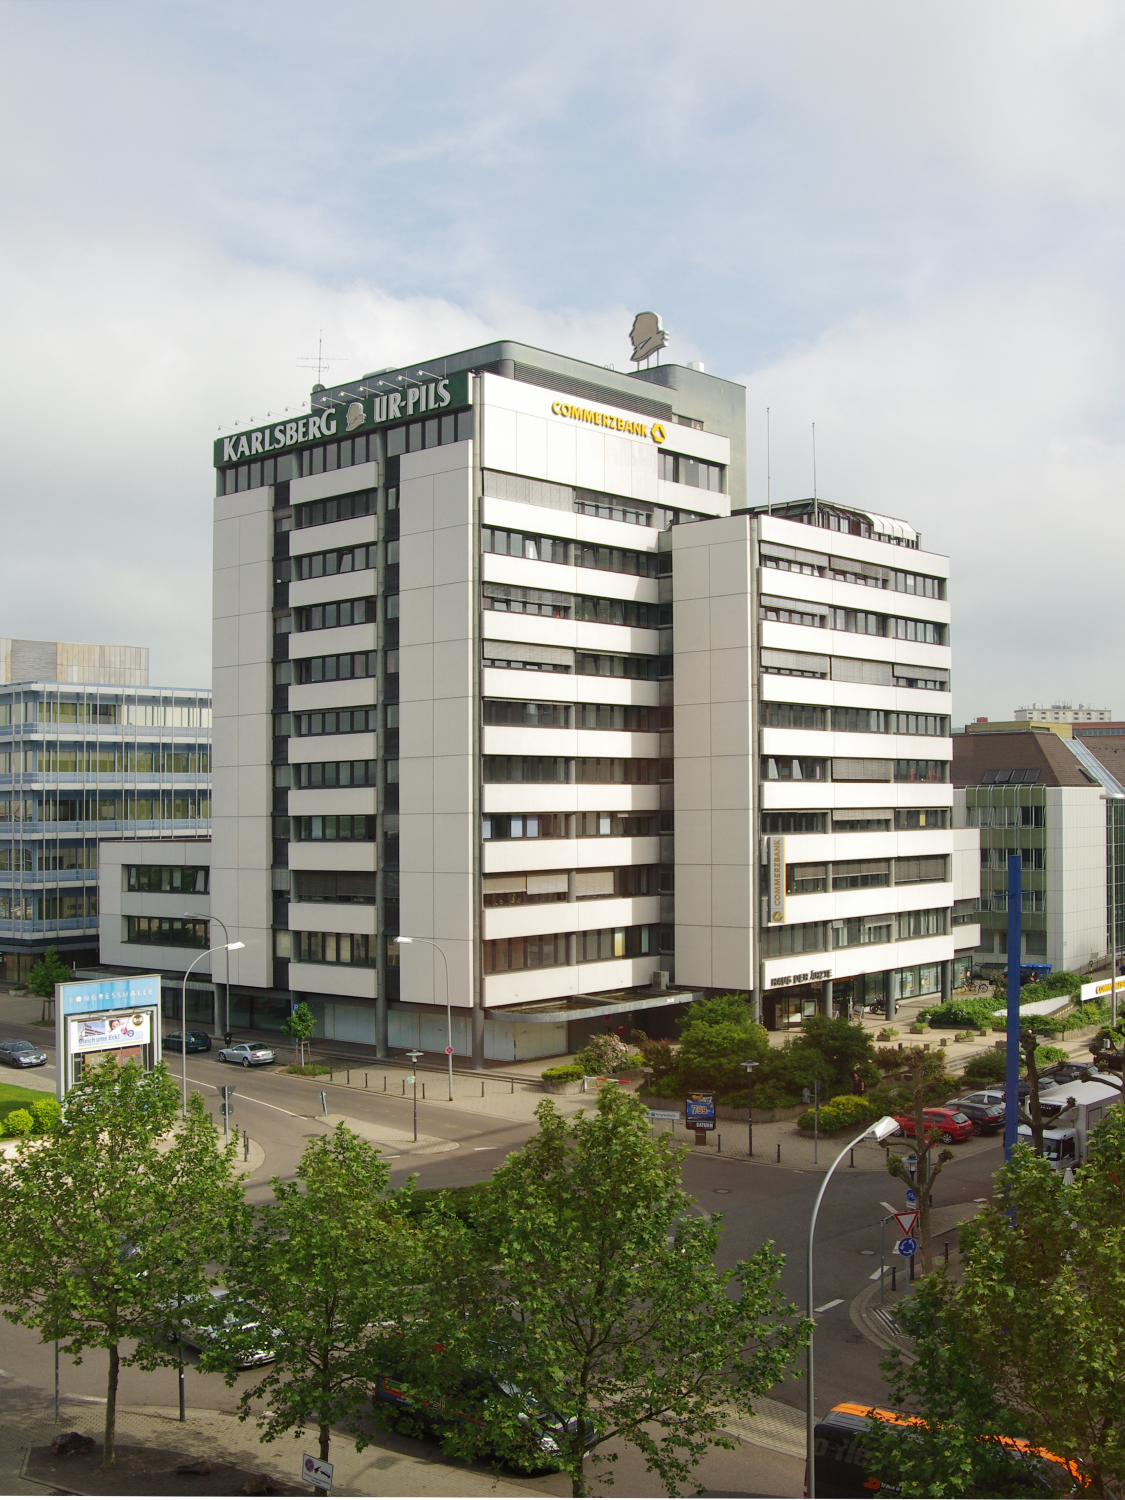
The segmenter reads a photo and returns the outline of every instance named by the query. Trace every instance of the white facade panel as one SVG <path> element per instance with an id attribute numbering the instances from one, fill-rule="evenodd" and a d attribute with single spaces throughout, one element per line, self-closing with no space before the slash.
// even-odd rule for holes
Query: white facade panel
<path id="1" fill-rule="evenodd" d="M 295 659 L 373 650 L 376 645 L 376 626 L 374 620 L 360 624 L 291 634 L 289 638 L 289 659 Z"/>
<path id="2" fill-rule="evenodd" d="M 293 990 L 304 992 L 374 1000 L 377 992 L 377 973 L 375 969 L 348 965 L 294 963 L 289 965 L 289 982 Z"/>
<path id="3" fill-rule="evenodd" d="M 289 690 L 289 707 L 292 712 L 371 706 L 377 702 L 377 680 L 372 677 L 291 686 Z"/>
<path id="4" fill-rule="evenodd" d="M 584 994 L 650 984 L 654 972 L 661 967 L 659 955 L 654 954 L 636 958 L 608 960 L 596 963 L 554 968 L 526 970 L 485 976 L 483 983 L 485 1005 L 490 1007 Z"/>
<path id="5" fill-rule="evenodd" d="M 289 584 L 289 603 L 293 608 L 327 602 L 373 596 L 377 590 L 377 576 L 374 568 L 294 581 Z"/>
<path id="6" fill-rule="evenodd" d="M 308 903 L 290 902 L 288 915 L 289 927 L 291 931 L 340 933 L 373 935 L 377 931 L 376 910 L 374 904 L 312 902 Z"/>
<path id="7" fill-rule="evenodd" d="M 289 764 L 350 761 L 370 759 L 377 755 L 377 735 L 371 731 L 361 733 L 307 736 L 289 739 Z"/>
<path id="8" fill-rule="evenodd" d="M 552 903 L 533 906 L 485 909 L 484 916 L 484 940 L 567 932 L 585 932 L 659 922 L 659 896 L 629 898 Z"/>
<path id="9" fill-rule="evenodd" d="M 485 785 L 482 792 L 482 808 L 484 812 L 596 811 L 605 812 L 650 811 L 660 807 L 660 787 L 656 785 L 613 783 L 584 785 L 560 784 L 505 783 Z"/>
<path id="10" fill-rule="evenodd" d="M 333 550 L 376 541 L 376 518 L 373 514 L 296 530 L 289 533 L 289 551 L 291 556 Z"/>
<path id="11" fill-rule="evenodd" d="M 373 871 L 378 868 L 377 845 L 373 842 L 356 841 L 352 842 L 307 841 L 289 844 L 289 869 L 300 871 Z"/>
<path id="12" fill-rule="evenodd" d="M 510 839 L 484 841 L 482 870 L 486 873 L 502 873 L 527 870 L 592 869 L 641 864 L 659 863 L 659 837 L 616 838 L 608 836 L 578 839 Z"/>
<path id="13" fill-rule="evenodd" d="M 377 808 L 377 791 L 375 787 L 362 786 L 358 787 L 317 788 L 291 790 L 289 794 L 289 811 L 292 816 L 359 814 L 373 814 Z"/>
<path id="14" fill-rule="evenodd" d="M 602 678 L 583 675 L 576 677 L 573 673 L 528 671 L 524 669 L 486 668 L 482 673 L 482 695 L 487 698 L 524 699 L 528 701 L 573 702 L 655 706 L 659 704 L 659 683 L 622 678 Z"/>

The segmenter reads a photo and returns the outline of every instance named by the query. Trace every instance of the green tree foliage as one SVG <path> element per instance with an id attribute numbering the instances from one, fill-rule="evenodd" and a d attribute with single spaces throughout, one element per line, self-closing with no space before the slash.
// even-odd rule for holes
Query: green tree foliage
<path id="1" fill-rule="evenodd" d="M 316 1024 L 315 1016 L 306 1002 L 301 1001 L 282 1023 L 281 1030 L 294 1042 L 295 1050 L 299 1055 L 299 1065 L 304 1066 L 306 1060 L 305 1049 L 315 1030 Z"/>
<path id="2" fill-rule="evenodd" d="M 71 968 L 60 957 L 53 944 L 32 967 L 29 974 L 28 987 L 32 994 L 42 998 L 44 1003 L 41 1013 L 41 1020 L 48 1019 L 47 1012 L 48 1002 L 53 1003 L 56 984 L 70 981 L 73 977 Z"/>
<path id="3" fill-rule="evenodd" d="M 308 1143 L 293 1181 L 272 1180 L 274 1202 L 243 1212 L 229 1249 L 227 1288 L 259 1312 L 276 1352 L 276 1360 L 258 1383 L 242 1392 L 239 1405 L 241 1419 L 254 1415 L 268 1441 L 312 1427 L 318 1431 L 320 1458 L 328 1459 L 331 1425 L 352 1422 L 370 1408 L 369 1391 L 375 1376 L 401 1361 L 404 1331 L 419 1326 L 431 1267 L 423 1261 L 421 1230 L 389 1188 L 389 1169 L 376 1149 L 343 1126 Z M 205 1355 L 206 1366 L 226 1369 L 229 1384 L 236 1378 L 232 1349 Z"/>
<path id="4" fill-rule="evenodd" d="M 197 1095 L 191 1097 L 186 1118 L 177 1124 L 179 1089 L 162 1066 L 147 1074 L 132 1062 L 120 1067 L 112 1057 L 87 1071 L 67 1095 L 64 1117 L 49 1140 L 29 1140 L 17 1157 L 0 1167 L 0 1236 L 6 1248 L 0 1260 L 0 1304 L 9 1320 L 39 1329 L 43 1340 L 60 1339 L 64 1351 L 78 1359 L 86 1348 L 104 1348 L 108 1355 L 104 1464 L 113 1465 L 118 1374 L 122 1365 L 172 1363 L 176 1357 L 164 1338 L 168 1308 L 181 1299 L 205 1293 L 210 1281 L 206 1268 L 218 1252 L 222 1229 L 241 1201 L 241 1186 L 233 1180 L 234 1144 L 222 1151 L 214 1125 Z M 121 1348 L 129 1341 L 137 1341 L 130 1353 Z"/>
<path id="5" fill-rule="evenodd" d="M 567 1122 L 548 1100 L 538 1108 L 539 1134 L 498 1168 L 462 1243 L 440 1278 L 442 1327 L 439 1353 L 418 1347 L 412 1376 L 432 1397 L 453 1397 L 470 1418 L 450 1426 L 445 1446 L 468 1456 L 493 1453 L 528 1467 L 550 1444 L 576 1495 L 586 1494 L 588 1464 L 613 1464 L 618 1443 L 632 1443 L 672 1494 L 685 1482 L 709 1445 L 733 1446 L 721 1431 L 725 1412 L 751 1413 L 754 1399 L 785 1375 L 805 1339 L 805 1328 L 778 1296 L 779 1258 L 768 1244 L 731 1268 L 715 1268 L 721 1219 L 692 1213 L 679 1179 L 683 1152 L 666 1134 L 653 1141 L 640 1102 L 611 1085 L 600 1090 L 596 1115 Z"/>
<path id="6" fill-rule="evenodd" d="M 1125 1109 L 1112 1110 L 1091 1137 L 1089 1158 L 1069 1184 L 1027 1145 L 1020 1145 L 998 1176 L 994 1203 L 961 1230 L 962 1279 L 918 1298 L 909 1332 L 921 1342 L 915 1368 L 892 1375 L 897 1400 L 907 1397 L 914 1412 L 938 1429 L 951 1411 L 941 1390 L 977 1392 L 962 1402 L 962 1422 L 970 1437 L 1005 1431 L 1078 1466 L 1091 1497 L 1120 1494 L 1125 1478 L 1125 1428 L 1121 1421 L 1125 1387 Z M 957 1473 L 934 1472 L 903 1493 L 924 1495 L 1012 1493 L 989 1485 L 958 1488 Z"/>

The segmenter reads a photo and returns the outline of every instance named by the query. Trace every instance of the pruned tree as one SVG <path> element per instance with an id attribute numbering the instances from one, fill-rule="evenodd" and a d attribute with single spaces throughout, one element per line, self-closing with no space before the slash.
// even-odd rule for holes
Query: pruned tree
<path id="1" fill-rule="evenodd" d="M 367 1441 L 356 1420 L 370 1410 L 371 1383 L 400 1359 L 405 1335 L 423 1321 L 431 1268 L 422 1252 L 425 1236 L 389 1187 L 389 1169 L 377 1149 L 341 1125 L 308 1143 L 293 1181 L 272 1180 L 273 1202 L 256 1209 L 244 1208 L 227 1252 L 227 1287 L 260 1315 L 260 1327 L 246 1337 L 260 1341 L 264 1327 L 276 1356 L 266 1375 L 240 1395 L 239 1418 L 256 1417 L 266 1442 L 311 1427 L 318 1433 L 320 1458 L 328 1460 L 332 1425 L 351 1423 L 359 1447 Z M 224 1370 L 230 1384 L 236 1377 L 237 1340 L 227 1340 L 226 1347 L 203 1354 L 203 1367 Z"/>
<path id="2" fill-rule="evenodd" d="M 567 1121 L 548 1100 L 538 1107 L 539 1133 L 497 1169 L 490 1189 L 468 1229 L 468 1242 L 435 1278 L 427 1345 L 416 1339 L 411 1377 L 428 1400 L 454 1399 L 468 1419 L 449 1425 L 446 1448 L 468 1456 L 495 1455 L 528 1468 L 549 1459 L 570 1476 L 573 1495 L 586 1495 L 589 1467 L 615 1463 L 620 1443 L 633 1445 L 672 1495 L 711 1446 L 732 1447 L 722 1428 L 731 1413 L 752 1414 L 754 1400 L 786 1375 L 807 1338 L 807 1326 L 777 1292 L 782 1259 L 766 1244 L 731 1268 L 715 1266 L 722 1219 L 695 1213 L 679 1182 L 683 1149 L 666 1134 L 653 1141 L 641 1102 L 611 1084 L 600 1090 L 596 1114 Z"/>
<path id="3" fill-rule="evenodd" d="M 306 1059 L 306 1046 L 315 1031 L 316 1023 L 315 1016 L 306 1002 L 301 1001 L 282 1023 L 281 1030 L 294 1041 L 295 1054 L 299 1060 L 298 1066 L 304 1066 Z"/>
<path id="4" fill-rule="evenodd" d="M 168 1310 L 179 1301 L 206 1294 L 210 1281 L 207 1267 L 218 1252 L 224 1226 L 241 1202 L 241 1186 L 234 1176 L 234 1143 L 222 1150 L 215 1127 L 197 1094 L 190 1098 L 186 1118 L 179 1120 L 179 1090 L 162 1065 L 147 1074 L 133 1062 L 120 1066 L 112 1056 L 86 1071 L 66 1097 L 63 1117 L 46 1140 L 32 1139 L 0 1168 L 0 1306 L 9 1320 L 38 1329 L 44 1341 L 58 1339 L 64 1351 L 79 1361 L 86 1348 L 105 1348 L 108 1358 L 103 1464 L 114 1465 L 116 1403 L 120 1368 L 133 1364 L 149 1367 L 177 1359 L 164 1336 L 170 1321 Z"/>
<path id="5" fill-rule="evenodd" d="M 890 1173 L 916 1189 L 919 1217 L 919 1241 L 922 1254 L 923 1274 L 933 1270 L 933 1261 L 930 1200 L 934 1185 L 945 1164 L 953 1158 L 953 1153 L 947 1149 L 935 1154 L 941 1132 L 927 1130 L 925 1119 L 925 1073 L 928 1057 L 921 1047 L 915 1047 L 903 1052 L 903 1059 L 906 1065 L 905 1078 L 912 1093 L 912 1112 L 915 1125 L 915 1145 L 916 1167 L 913 1179 L 904 1159 L 895 1153 L 888 1153 L 887 1166 Z"/>

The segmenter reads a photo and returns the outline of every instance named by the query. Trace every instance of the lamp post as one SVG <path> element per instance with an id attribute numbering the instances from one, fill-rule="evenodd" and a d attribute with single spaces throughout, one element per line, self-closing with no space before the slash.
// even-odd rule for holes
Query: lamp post
<path id="1" fill-rule="evenodd" d="M 751 1159 L 753 1156 L 753 1128 L 752 1105 L 752 1078 L 753 1070 L 760 1064 L 755 1060 L 750 1060 L 740 1064 L 747 1071 L 748 1091 L 748 1151 Z"/>
<path id="2" fill-rule="evenodd" d="M 815 1229 L 820 1206 L 830 1179 L 846 1154 L 864 1139 L 871 1139 L 880 1142 L 899 1128 L 896 1119 L 885 1115 L 867 1128 L 841 1151 L 825 1175 L 814 1203 L 808 1232 L 806 1293 L 808 1321 L 813 1324 L 813 1249 Z M 806 1494 L 809 1500 L 816 1500 L 814 1437 L 815 1420 L 814 1403 L 814 1327 L 810 1327 L 806 1371 L 806 1463 L 807 1467 Z"/>
<path id="3" fill-rule="evenodd" d="M 182 1112 L 186 1118 L 187 1087 L 186 1062 L 187 1052 L 186 1003 L 186 985 L 192 969 L 205 958 L 224 949 L 230 951 L 246 947 L 242 941 L 231 943 L 225 943 L 200 954 L 189 966 L 185 973 L 181 989 L 181 1046 L 182 1068 Z"/>
<path id="4" fill-rule="evenodd" d="M 442 957 L 444 967 L 447 1019 L 447 1044 L 446 1051 L 448 1067 L 448 1098 L 451 1103 L 453 1099 L 453 1052 L 448 962 L 443 949 L 437 942 L 429 939 L 398 935 L 391 940 L 398 945 L 421 943 L 436 949 Z"/>
<path id="5" fill-rule="evenodd" d="M 415 1072 L 411 1079 L 413 1087 L 413 1137 L 415 1143 L 418 1139 L 417 1124 L 417 1085 L 416 1066 L 417 1060 L 425 1056 L 421 1051 L 413 1050 L 406 1054 L 415 1066 Z"/>
<path id="6" fill-rule="evenodd" d="M 225 960 L 226 972 L 226 978 L 224 984 L 224 999 L 225 1021 L 223 1034 L 224 1044 L 229 1046 L 230 1042 L 229 971 L 229 957 Z M 218 918 L 207 914 L 183 913 L 183 917 L 198 920 L 213 921 L 221 927 L 224 937 L 224 945 L 229 945 L 229 934 L 224 923 Z"/>

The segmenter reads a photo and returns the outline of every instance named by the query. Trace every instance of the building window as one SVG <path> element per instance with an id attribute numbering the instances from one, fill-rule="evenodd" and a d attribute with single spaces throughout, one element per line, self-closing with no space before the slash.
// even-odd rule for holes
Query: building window
<path id="1" fill-rule="evenodd" d="M 947 807 L 940 808 L 896 809 L 894 815 L 894 826 L 896 830 L 935 829 L 947 829 L 950 825 L 951 810 Z"/>
<path id="2" fill-rule="evenodd" d="M 288 838 L 295 842 L 323 841 L 330 842 L 373 841 L 376 837 L 376 817 L 372 815 L 326 815 L 322 816 L 299 816 L 275 819 L 275 837 Z M 285 831 L 279 833 L 277 825 L 286 825 Z"/>
<path id="3" fill-rule="evenodd" d="M 658 730 L 657 710 L 635 705 L 534 703 L 495 699 L 485 699 L 483 707 L 483 723 L 488 726 L 504 726 L 597 729 L 642 732 Z"/>
<path id="4" fill-rule="evenodd" d="M 822 781 L 827 779 L 827 761 L 820 758 L 779 756 L 763 758 L 762 775 L 764 779 L 773 781 L 782 780 Z"/>
<path id="5" fill-rule="evenodd" d="M 377 651 L 370 651 L 317 657 L 301 658 L 293 662 L 275 662 L 275 681 L 292 680 L 302 684 L 373 677 L 377 675 Z M 280 669 L 286 669 L 288 675 L 279 675 Z"/>
<path id="6" fill-rule="evenodd" d="M 830 673 L 830 657 L 802 653 L 763 649 L 760 654 L 761 668 L 763 673 L 780 675 L 827 679 Z"/>
<path id="7" fill-rule="evenodd" d="M 762 567 L 814 576 L 827 577 L 833 580 L 936 599 L 945 599 L 945 579 L 885 567 L 871 563 L 781 545 L 774 541 L 760 543 L 760 562 Z"/>
<path id="8" fill-rule="evenodd" d="M 377 490 L 372 489 L 342 495 L 293 506 L 294 529 L 301 529 L 374 514 L 377 507 Z"/>
<path id="9" fill-rule="evenodd" d="M 376 617 L 376 599 L 371 597 L 351 600 L 337 601 L 298 608 L 294 612 L 294 631 L 301 633 L 323 629 L 343 627 L 374 621 Z"/>
<path id="10" fill-rule="evenodd" d="M 377 728 L 377 708 L 366 707 L 301 713 L 277 717 L 289 720 L 291 728 L 285 729 L 275 726 L 275 734 L 291 733 L 298 737 L 343 733 L 375 732 Z"/>
<path id="11" fill-rule="evenodd" d="M 828 813 L 821 811 L 764 811 L 761 815 L 761 832 L 769 834 L 823 833 L 828 831 Z"/>
<path id="12" fill-rule="evenodd" d="M 761 725 L 767 727 L 819 730 L 826 730 L 829 726 L 829 708 L 817 705 L 783 703 L 768 701 L 761 703 L 760 714 Z"/>
<path id="13" fill-rule="evenodd" d="M 657 553 L 596 545 L 589 542 L 567 540 L 492 527 L 481 526 L 482 552 L 643 577 L 658 577 L 659 562 Z"/>
<path id="14" fill-rule="evenodd" d="M 388 457 L 471 439 L 473 435 L 473 416 L 471 408 L 387 429 L 386 438 Z"/>
<path id="15" fill-rule="evenodd" d="M 205 867 L 140 865 L 132 865 L 123 868 L 126 879 L 125 888 L 131 892 L 150 892 L 207 894 L 209 890 L 209 869 Z"/>
<path id="16" fill-rule="evenodd" d="M 724 492 L 725 466 L 661 450 L 658 454 L 659 476 L 662 480 L 720 493 Z"/>
<path id="17" fill-rule="evenodd" d="M 834 758 L 831 763 L 833 781 L 848 782 L 889 782 L 892 778 L 892 764 L 890 760 L 859 758 Z"/>
<path id="18" fill-rule="evenodd" d="M 559 619 L 570 619 L 573 609 L 574 601 L 571 595 L 542 590 L 516 587 L 486 582 L 483 586 L 482 608 L 488 610 L 543 616 Z"/>
<path id="19" fill-rule="evenodd" d="M 948 782 L 949 762 L 937 760 L 895 760 L 894 765 L 894 781 L 899 782 L 914 782 L 943 783 Z"/>
<path id="20" fill-rule="evenodd" d="M 637 680 L 656 680 L 662 675 L 660 658 L 653 656 L 633 656 L 575 651 L 574 672 L 579 675 L 626 678 Z"/>
<path id="21" fill-rule="evenodd" d="M 368 935 L 309 932 L 292 932 L 291 937 L 292 961 L 314 964 L 336 964 L 348 966 L 375 967 L 377 960 L 377 938 Z"/>
<path id="22" fill-rule="evenodd" d="M 763 595 L 760 600 L 759 617 L 762 620 L 799 625 L 814 628 L 826 628 L 829 612 L 827 608 L 809 602 L 784 599 Z"/>
<path id="23" fill-rule="evenodd" d="M 275 785 L 290 785 L 294 788 L 342 787 L 351 786 L 376 786 L 378 761 L 374 759 L 352 761 L 300 763 L 285 767 L 277 767 L 275 771 L 291 773 L 285 783 L 275 781 Z"/>
<path id="24" fill-rule="evenodd" d="M 571 705 L 555 703 L 532 703 L 487 699 L 483 705 L 483 723 L 487 726 L 507 726 L 561 728 L 566 729 L 571 727 Z"/>
<path id="25" fill-rule="evenodd" d="M 293 900 L 300 903 L 376 904 L 376 875 L 374 871 L 295 871 L 293 875 Z"/>
<path id="26" fill-rule="evenodd" d="M 377 544 L 371 543 L 353 547 L 300 555 L 275 560 L 274 582 L 282 583 L 375 569 L 377 559 Z"/>
<path id="27" fill-rule="evenodd" d="M 582 812 L 578 813 L 488 814 L 482 818 L 482 836 L 483 840 L 530 839 L 565 839 L 603 837 L 626 838 L 652 836 L 658 833 L 657 814 L 648 813 Z"/>
<path id="28" fill-rule="evenodd" d="M 624 928 L 594 930 L 572 934 L 553 934 L 523 938 L 489 940 L 482 944 L 484 974 L 491 974 L 536 968 L 563 966 L 572 961 L 580 964 L 642 956 L 659 951 L 659 927 L 644 925 Z M 569 956 L 572 941 L 575 949 L 573 961 Z"/>
<path id="29" fill-rule="evenodd" d="M 900 885 L 935 882 L 943 882 L 948 880 L 948 863 L 946 855 L 912 858 L 899 858 L 895 860 L 895 873 L 894 882 L 896 886 Z"/>
<path id="30" fill-rule="evenodd" d="M 205 950 L 209 947 L 209 923 L 205 921 L 188 921 L 175 918 L 127 916 L 125 941 L 132 944 L 151 945 L 176 948 L 189 948 Z"/>

